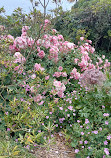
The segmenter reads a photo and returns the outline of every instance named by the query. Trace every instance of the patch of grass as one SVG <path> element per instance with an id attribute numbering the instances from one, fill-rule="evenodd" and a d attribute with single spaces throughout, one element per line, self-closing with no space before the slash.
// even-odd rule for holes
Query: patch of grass
<path id="1" fill-rule="evenodd" d="M 0 131 L 0 158 L 16 158 L 14 157 L 19 158 L 36 158 L 34 154 L 28 152 L 28 150 L 24 148 L 12 139 L 5 133 L 8 133 L 4 131 Z"/>

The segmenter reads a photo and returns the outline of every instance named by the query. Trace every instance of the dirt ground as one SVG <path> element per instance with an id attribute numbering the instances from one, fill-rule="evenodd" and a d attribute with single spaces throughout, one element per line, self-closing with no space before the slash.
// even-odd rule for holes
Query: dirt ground
<path id="1" fill-rule="evenodd" d="M 55 144 L 50 145 L 49 150 L 47 148 L 43 147 L 38 148 L 35 152 L 36 157 L 39 158 L 75 158 L 75 156 L 74 149 L 69 147 L 65 145 L 65 141 L 62 136 L 61 136 L 58 134 L 56 134 L 55 137 Z"/>

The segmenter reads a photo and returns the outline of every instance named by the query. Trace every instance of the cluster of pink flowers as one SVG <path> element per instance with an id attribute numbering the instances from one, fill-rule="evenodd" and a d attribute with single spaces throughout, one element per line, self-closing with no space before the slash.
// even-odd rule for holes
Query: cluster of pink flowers
<path id="1" fill-rule="evenodd" d="M 85 119 L 85 124 L 88 124 L 89 122 L 89 120 L 87 119 Z"/>
<path id="2" fill-rule="evenodd" d="M 13 46 L 12 43 L 9 47 L 10 50 L 13 51 L 20 51 L 20 49 L 24 49 L 28 47 L 30 47 L 34 44 L 34 40 L 30 37 L 27 36 L 27 32 L 29 28 L 28 26 L 23 26 L 22 29 L 22 33 L 20 37 L 17 37 L 16 36 L 15 41 L 13 37 L 8 37 L 13 40 L 14 40 L 13 42 Z"/>
<path id="3" fill-rule="evenodd" d="M 45 70 L 41 65 L 40 63 L 38 64 L 39 63 L 35 63 L 34 68 L 35 71 L 44 71 Z"/>
<path id="4" fill-rule="evenodd" d="M 84 71 L 88 69 L 95 69 L 95 67 L 99 69 L 104 69 L 110 66 L 110 62 L 107 61 L 109 60 L 105 60 L 105 64 L 102 66 L 100 65 L 104 63 L 103 62 L 101 58 L 98 58 L 99 62 L 96 63 L 96 65 L 92 64 L 92 61 L 89 56 L 89 53 L 94 53 L 95 49 L 89 44 L 93 43 L 89 40 L 87 40 L 85 41 L 87 42 L 80 46 L 77 46 L 73 43 L 66 41 L 64 41 L 64 39 L 62 35 L 53 35 L 45 34 L 42 39 L 38 39 L 36 42 L 37 48 L 38 53 L 37 54 L 42 60 L 45 56 L 45 52 L 39 48 L 43 46 L 47 49 L 49 48 L 49 52 L 48 59 L 51 60 L 53 59 L 55 63 L 57 63 L 59 58 L 59 55 L 64 54 L 69 54 L 67 53 L 76 48 L 80 51 L 81 57 L 81 59 L 75 58 L 74 61 L 80 67 L 81 71 Z M 34 43 L 34 40 L 30 37 L 27 36 L 27 31 L 29 28 L 28 26 L 24 26 L 22 29 L 22 33 L 21 37 L 17 37 L 14 41 L 13 45 L 10 45 L 10 49 L 18 51 L 19 49 L 23 49 L 27 47 L 27 46 L 31 47 Z M 73 74 L 73 70 L 75 75 L 71 75 L 72 78 L 79 79 L 80 75 L 77 71 L 76 73 L 75 70 L 76 69 L 72 70 L 71 74 Z M 45 28 L 49 23 L 50 25 L 50 21 L 46 19 L 45 22 Z M 57 32 L 54 28 L 53 30 L 54 34 Z M 79 39 L 82 41 L 85 39 L 82 37 Z M 105 59 L 104 55 L 103 58 L 104 59 Z"/>
<path id="5" fill-rule="evenodd" d="M 64 120 L 71 117 L 76 116 L 75 110 L 72 102 L 78 99 L 80 93 L 74 90 L 71 94 L 69 89 L 68 93 L 65 94 L 66 87 L 73 85 L 72 80 L 79 80 L 80 85 L 86 88 L 96 84 L 101 85 L 106 78 L 104 74 L 100 69 L 105 69 L 111 65 L 106 58 L 105 60 L 105 56 L 99 57 L 97 58 L 98 62 L 94 65 L 90 57 L 90 54 L 94 53 L 95 49 L 90 45 L 93 42 L 89 40 L 84 41 L 84 37 L 81 37 L 80 40 L 81 46 L 77 46 L 73 43 L 64 40 L 63 35 L 57 35 L 57 31 L 53 28 L 52 33 L 54 35 L 44 34 L 41 38 L 36 41 L 30 37 L 28 37 L 28 33 L 29 27 L 25 25 L 22 29 L 22 35 L 14 39 L 11 35 L 8 35 L 7 38 L 14 42 L 10 45 L 10 49 L 14 52 L 14 61 L 15 65 L 20 64 L 13 69 L 19 73 L 19 74 L 23 74 L 23 65 L 26 61 L 25 57 L 20 53 L 25 49 L 29 47 L 33 48 L 32 51 L 37 52 L 38 60 L 41 61 L 45 61 L 46 67 L 49 67 L 49 65 L 53 65 L 49 60 L 51 60 L 55 62 L 56 69 L 52 69 L 52 71 L 47 72 L 44 67 L 39 62 L 34 64 L 33 70 L 28 70 L 31 72 L 26 72 L 25 81 L 21 84 L 19 86 L 23 87 L 28 96 L 38 105 L 43 105 L 45 100 L 45 95 L 50 94 L 47 96 L 52 98 L 58 96 L 58 98 L 54 98 L 54 103 L 58 103 L 60 98 L 64 98 L 63 101 L 67 104 L 63 105 L 59 105 L 58 108 L 61 112 L 66 112 L 64 116 L 60 116 L 59 123 L 64 123 Z M 97 129 L 93 129 L 93 131 L 86 130 L 90 128 L 90 121 L 86 117 L 84 122 L 82 125 L 82 120 L 77 120 L 77 123 L 80 129 L 80 135 L 81 133 L 80 139 L 88 134 L 96 136 L 102 131 L 102 128 Z M 66 67 L 70 62 L 63 63 L 65 58 L 69 57 L 70 53 L 72 53 L 71 55 L 73 63 L 71 63 L 71 69 Z M 108 145 L 111 138 L 111 135 L 107 135 L 103 145 Z M 50 25 L 50 21 L 46 19 L 44 25 L 42 25 L 45 32 L 49 23 Z M 84 144 L 83 149 L 89 142 L 89 138 L 87 141 L 85 137 L 85 140 L 79 141 L 80 144 Z M 109 155 L 109 151 L 108 148 L 104 148 L 105 155 Z M 109 113 L 104 113 L 103 115 L 106 119 L 109 117 Z M 50 116 L 44 116 L 49 120 L 53 110 L 49 112 Z M 106 128 L 109 123 L 111 123 L 106 120 L 104 121 Z M 68 119 L 71 128 L 73 123 L 69 120 Z M 79 153 L 79 149 L 75 149 L 75 153 Z M 42 76 L 41 81 L 37 80 L 37 79 Z M 79 67 L 79 71 L 77 71 L 76 67 Z M 39 76 L 40 73 L 44 75 Z M 25 101 L 22 98 L 21 101 Z M 89 150 L 92 147 L 88 147 Z M 63 66 L 58 66 L 58 64 L 61 65 Z M 75 55 L 77 57 L 74 59 Z M 51 94 L 49 93 L 51 89 Z M 7 115 L 9 113 L 4 113 Z M 37 62 L 37 58 L 35 61 Z M 46 62 L 48 61 L 48 65 Z M 65 105 L 67 108 L 65 109 Z M 58 126 L 58 124 L 55 125 Z M 59 127 L 62 128 L 62 126 Z"/>
<path id="6" fill-rule="evenodd" d="M 85 40 L 87 41 L 87 43 L 83 43 L 85 44 L 79 46 L 78 49 L 80 52 L 82 56 L 81 57 L 81 62 L 77 57 L 74 61 L 77 65 L 78 63 L 78 65 L 81 69 L 81 71 L 84 71 L 88 69 L 96 69 L 94 68 L 100 69 L 104 69 L 110 66 L 110 61 L 109 63 L 107 59 L 106 58 L 104 65 L 101 64 L 103 64 L 103 60 L 99 57 L 98 58 L 99 62 L 96 62 L 96 65 L 92 64 L 92 61 L 89 56 L 89 53 L 94 53 L 95 49 L 89 44 L 93 43 L 89 40 Z M 83 36 L 82 38 L 81 36 L 80 40 L 84 40 Z M 105 59 L 105 56 L 101 57 L 104 59 Z"/>
<path id="7" fill-rule="evenodd" d="M 26 61 L 25 57 L 23 57 L 23 56 L 20 52 L 16 52 L 14 55 L 15 61 L 14 59 L 14 63 L 20 63 L 20 65 L 16 66 L 14 69 L 14 71 L 16 71 L 20 74 L 24 73 L 23 72 L 23 65 Z"/>
<path id="8" fill-rule="evenodd" d="M 95 48 L 90 45 L 91 42 L 88 40 L 86 41 L 89 43 L 84 43 L 81 47 L 80 45 L 80 49 L 79 47 L 80 51 L 82 54 L 86 53 L 86 55 L 88 51 L 89 52 L 94 53 L 95 49 Z M 80 37 L 80 39 L 81 39 L 81 38 Z"/>
<path id="9" fill-rule="evenodd" d="M 33 79 L 37 78 L 36 77 L 36 74 L 32 74 L 31 77 Z"/>
<path id="10" fill-rule="evenodd" d="M 75 44 L 67 41 L 64 41 L 64 39 L 62 35 L 52 35 L 54 36 L 47 34 L 46 33 L 43 37 L 43 39 L 38 39 L 36 43 L 37 45 L 37 46 L 41 47 L 39 46 L 44 46 L 46 49 L 51 48 L 49 49 L 49 53 L 48 57 L 50 61 L 51 60 L 53 59 L 56 63 L 58 60 L 58 56 L 60 51 L 62 55 L 63 52 L 63 54 L 67 54 L 69 51 L 74 50 Z M 58 32 L 55 30 L 54 28 L 54 32 Z"/>
<path id="11" fill-rule="evenodd" d="M 44 58 L 45 54 L 43 50 L 40 50 L 38 54 L 37 52 L 37 54 L 41 59 Z"/>
<path id="12" fill-rule="evenodd" d="M 107 155 L 111 154 L 109 153 L 109 149 L 108 148 L 104 148 L 104 151 L 106 154 Z"/>
<path id="13" fill-rule="evenodd" d="M 23 56 L 20 52 L 16 52 L 14 55 L 14 59 L 15 57 L 14 63 L 24 63 L 26 60 L 24 56 L 23 58 Z"/>
<path id="14" fill-rule="evenodd" d="M 15 71 L 19 72 L 18 73 L 18 74 L 22 74 L 23 72 L 23 67 L 20 65 L 19 65 L 15 67 L 14 70 Z"/>
<path id="15" fill-rule="evenodd" d="M 40 25 L 41 30 L 42 28 L 45 33 L 48 29 L 48 26 L 51 24 L 50 20 L 46 19 L 45 18 L 44 22 L 45 23 Z"/>
<path id="16" fill-rule="evenodd" d="M 59 41 L 59 49 L 62 54 L 69 54 L 67 53 L 71 51 L 74 50 L 75 46 L 75 44 L 67 41 L 62 40 L 62 41 L 63 42 Z"/>
<path id="17" fill-rule="evenodd" d="M 82 71 L 86 70 L 88 65 L 88 60 L 84 58 L 86 57 L 82 56 L 81 62 L 78 63 L 78 66 L 80 66 L 81 70 Z"/>
<path id="18" fill-rule="evenodd" d="M 64 92 L 66 88 L 64 84 L 60 81 L 54 80 L 53 84 L 55 87 L 56 93 L 54 94 L 56 94 L 61 98 L 65 97 L 64 96 Z"/>
<path id="19" fill-rule="evenodd" d="M 110 61 L 109 63 L 107 58 L 105 61 L 104 68 L 110 67 Z"/>
<path id="20" fill-rule="evenodd" d="M 14 37 L 11 35 L 7 35 L 6 39 L 7 38 L 9 40 L 14 41 Z"/>
<path id="21" fill-rule="evenodd" d="M 80 78 L 80 73 L 76 71 L 78 70 L 75 68 L 74 68 L 70 74 L 71 75 L 70 78 L 73 78 L 77 80 Z"/>
<path id="22" fill-rule="evenodd" d="M 55 62 L 59 61 L 58 60 L 58 54 L 59 50 L 56 46 L 52 46 L 49 51 L 49 55 L 48 58 L 49 60 L 54 59 Z"/>
<path id="23" fill-rule="evenodd" d="M 85 43 L 83 42 L 83 44 L 79 46 L 76 46 L 75 44 L 64 40 L 63 36 L 58 34 L 56 35 L 54 35 L 58 32 L 54 29 L 52 29 L 53 35 L 45 34 L 44 35 L 41 39 L 39 39 L 36 41 L 30 37 L 27 36 L 27 32 L 29 29 L 29 27 L 27 26 L 23 26 L 22 30 L 22 34 L 21 37 L 18 37 L 14 39 L 11 35 L 6 36 L 14 41 L 12 46 L 12 43 L 10 46 L 10 50 L 15 51 L 20 51 L 20 49 L 23 49 L 28 47 L 32 47 L 34 44 L 34 43 L 36 44 L 38 53 L 37 52 L 38 58 L 39 56 L 42 60 L 44 58 L 46 54 L 45 53 L 42 49 L 41 51 L 41 47 L 46 47 L 44 48 L 49 49 L 48 59 L 50 60 L 54 60 L 55 63 L 57 63 L 59 59 L 59 55 L 60 56 L 63 54 L 67 54 L 71 51 L 74 51 L 75 53 L 75 48 L 77 48 L 77 50 L 81 55 L 81 59 L 75 58 L 74 61 L 80 68 L 81 70 L 81 72 L 86 70 L 89 69 L 96 69 L 94 68 L 101 69 L 105 69 L 110 66 L 110 63 L 106 58 L 105 63 L 103 61 L 105 58 L 105 56 L 102 56 L 102 59 L 100 58 L 97 59 L 100 61 L 96 62 L 96 65 L 92 64 L 92 61 L 89 56 L 90 53 L 94 53 L 95 49 L 91 45 L 92 41 L 90 40 L 84 40 L 84 37 L 80 37 L 80 39 L 81 41 L 85 41 Z M 79 79 L 80 75 L 79 72 L 77 72 L 75 68 L 74 68 L 71 73 L 71 78 Z M 50 23 L 51 22 L 47 19 L 45 19 L 43 26 L 45 30 Z M 56 73 L 58 77 L 60 74 L 60 73 Z M 103 63 L 105 64 L 101 66 L 102 63 L 103 64 Z M 36 50 L 36 47 L 34 47 L 35 48 Z"/>
<path id="24" fill-rule="evenodd" d="M 29 26 L 23 26 L 22 29 L 22 35 L 25 34 L 26 34 L 25 37 L 27 34 L 28 29 L 29 31 Z"/>
<path id="25" fill-rule="evenodd" d="M 59 78 L 60 76 L 65 77 L 67 77 L 67 73 L 65 72 L 55 72 L 53 75 L 53 77 L 55 77 Z"/>
<path id="26" fill-rule="evenodd" d="M 59 118 L 59 122 L 62 123 L 64 123 L 62 122 L 66 119 L 64 118 Z"/>
<path id="27" fill-rule="evenodd" d="M 39 94 L 35 96 L 34 99 L 35 102 L 40 102 L 43 98 L 41 94 Z"/>
<path id="28" fill-rule="evenodd" d="M 20 50 L 21 49 L 25 49 L 27 45 L 27 42 L 25 38 L 21 37 L 16 37 L 18 38 L 15 38 L 13 45 L 10 45 L 10 49 Z"/>
<path id="29" fill-rule="evenodd" d="M 56 33 L 58 32 L 54 29 L 50 30 L 53 32 L 53 35 L 47 34 L 45 33 L 41 38 L 36 41 L 30 37 L 28 37 L 27 30 L 28 32 L 29 28 L 28 26 L 23 26 L 22 30 L 22 34 L 21 37 L 18 37 L 14 39 L 13 37 L 9 36 L 10 39 L 14 40 L 13 45 L 10 45 L 10 49 L 14 51 L 15 52 L 14 57 L 16 58 L 14 62 L 17 63 L 22 63 L 22 65 L 25 61 L 25 57 L 23 57 L 21 53 L 17 52 L 18 51 L 25 48 L 34 46 L 33 48 L 38 52 L 37 54 L 39 58 L 43 59 L 45 56 L 50 60 L 54 61 L 56 64 L 62 56 L 68 56 L 68 53 L 71 52 L 74 54 L 76 51 L 74 50 L 78 50 L 77 51 L 79 55 L 79 59 L 77 58 L 74 59 L 74 63 L 81 68 L 80 69 L 81 73 L 77 71 L 78 70 L 74 67 L 72 71 L 67 74 L 66 71 L 62 72 L 63 68 L 61 65 L 58 69 L 60 72 L 57 71 L 53 73 L 53 77 L 59 78 L 60 77 L 69 77 L 69 79 L 65 81 L 65 80 L 61 82 L 62 81 L 54 81 L 54 84 L 56 83 L 57 85 L 53 85 L 56 87 L 55 90 L 52 91 L 59 95 L 57 96 L 63 97 L 64 95 L 64 89 L 65 89 L 63 85 L 66 85 L 69 81 L 70 83 L 70 79 L 74 79 L 77 80 L 81 78 L 81 83 L 83 80 L 87 80 L 87 83 L 85 81 L 85 85 L 89 84 L 88 83 L 92 83 L 91 84 L 95 82 L 100 83 L 100 82 L 97 78 L 95 81 L 95 77 L 91 75 L 92 71 L 95 72 L 96 72 L 96 68 L 98 70 L 100 75 L 99 77 L 100 79 L 103 75 L 104 76 L 99 70 L 103 68 L 104 69 L 105 69 L 110 66 L 110 64 L 106 58 L 106 61 L 105 58 L 105 56 L 102 56 L 102 58 L 98 58 L 99 61 L 96 64 L 96 65 L 93 64 L 91 59 L 90 58 L 90 53 L 94 53 L 95 49 L 91 46 L 92 41 L 88 40 L 84 40 L 84 37 L 81 37 L 80 40 L 82 45 L 75 45 L 75 44 L 64 40 L 63 36 L 59 34 Z M 43 71 L 45 70 L 41 65 L 40 63 L 35 63 L 34 68 L 35 71 Z M 19 66 L 15 67 L 15 71 L 19 71 L 19 73 L 22 73 L 23 72 L 23 68 L 20 64 Z M 47 29 L 47 26 L 49 26 L 50 22 L 48 19 L 46 19 L 43 25 L 44 29 Z M 44 47 L 49 50 L 49 53 L 47 54 L 46 55 L 44 51 L 43 48 Z M 34 75 L 32 75 L 31 78 L 34 79 L 36 78 L 36 74 Z M 86 78 L 86 77 L 82 71 L 89 76 L 89 77 Z M 58 90 L 58 83 L 61 84 L 59 87 L 62 87 Z M 47 77 L 44 79 L 48 80 Z M 102 61 L 105 60 L 105 65 L 104 62 Z M 102 66 L 100 65 L 103 64 Z"/>
<path id="30" fill-rule="evenodd" d="M 14 40 L 14 37 L 11 35 L 1 35 L 0 38 L 0 40 L 5 40 L 11 42 L 15 41 Z"/>
<path id="31" fill-rule="evenodd" d="M 52 29 L 52 33 L 55 34 L 57 33 L 57 30 L 56 29 Z"/>

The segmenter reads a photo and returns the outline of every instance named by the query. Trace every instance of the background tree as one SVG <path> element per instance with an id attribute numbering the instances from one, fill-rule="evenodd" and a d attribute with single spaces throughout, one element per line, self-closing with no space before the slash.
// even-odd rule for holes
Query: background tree
<path id="1" fill-rule="evenodd" d="M 109 0 L 101 0 L 103 1 L 95 0 L 79 0 L 79 1 L 75 3 L 71 10 L 72 11 L 64 12 L 64 14 L 60 14 L 53 20 L 56 21 L 55 28 L 59 31 L 68 39 L 76 43 L 80 36 L 84 36 L 92 40 L 95 47 L 98 49 L 109 51 L 111 50 L 111 33 L 110 35 L 111 29 L 111 1 Z"/>

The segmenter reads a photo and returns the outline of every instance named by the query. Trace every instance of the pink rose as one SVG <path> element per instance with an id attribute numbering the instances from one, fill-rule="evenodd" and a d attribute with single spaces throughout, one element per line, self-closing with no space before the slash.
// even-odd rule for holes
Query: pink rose
<path id="1" fill-rule="evenodd" d="M 16 66 L 14 69 L 14 71 L 15 71 L 19 70 L 20 66 Z"/>
<path id="2" fill-rule="evenodd" d="M 36 74 L 32 74 L 31 77 L 33 79 L 37 78 L 36 77 Z"/>
<path id="3" fill-rule="evenodd" d="M 66 72 L 62 72 L 62 76 L 65 77 L 67 77 L 67 73 Z"/>
<path id="4" fill-rule="evenodd" d="M 42 49 L 37 55 L 42 59 L 45 55 L 44 51 Z"/>
<path id="5" fill-rule="evenodd" d="M 24 63 L 26 61 L 25 56 L 24 58 L 20 52 L 16 52 L 14 55 L 14 56 L 16 59 L 15 58 L 14 63 Z"/>
<path id="6" fill-rule="evenodd" d="M 63 70 L 63 67 L 61 66 L 59 66 L 58 70 L 61 71 Z"/>
<path id="7" fill-rule="evenodd" d="M 34 70 L 37 71 L 44 71 L 44 68 L 40 66 L 42 65 L 37 63 L 34 65 Z"/>
<path id="8" fill-rule="evenodd" d="M 7 38 L 12 40 L 13 41 L 14 41 L 14 37 L 10 35 L 8 35 Z"/>
<path id="9" fill-rule="evenodd" d="M 51 23 L 50 20 L 46 19 L 45 20 L 45 24 L 50 24 Z"/>
<path id="10" fill-rule="evenodd" d="M 22 29 L 22 33 L 25 32 L 27 32 L 29 30 L 29 26 L 23 26 Z"/>
<path id="11" fill-rule="evenodd" d="M 84 37 L 80 37 L 80 40 L 83 41 L 84 39 Z"/>
<path id="12" fill-rule="evenodd" d="M 45 80 L 48 80 L 49 78 L 49 76 L 45 76 Z"/>

